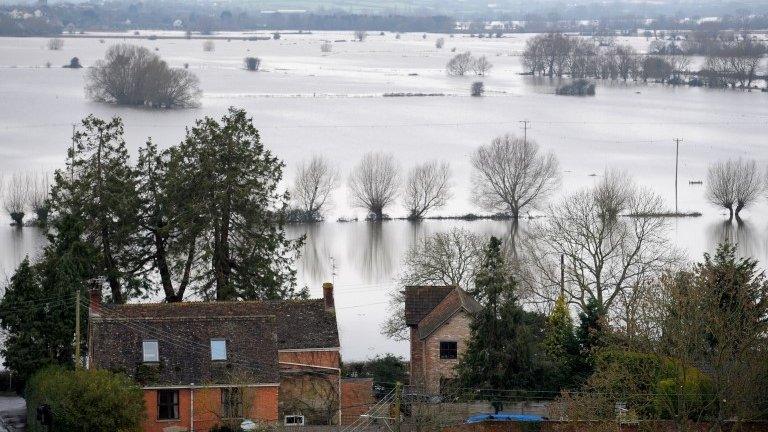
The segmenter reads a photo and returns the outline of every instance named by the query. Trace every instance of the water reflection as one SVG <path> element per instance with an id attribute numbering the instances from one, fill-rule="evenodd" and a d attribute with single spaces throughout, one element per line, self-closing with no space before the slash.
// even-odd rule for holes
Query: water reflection
<path id="1" fill-rule="evenodd" d="M 719 244 L 727 242 L 738 245 L 738 255 L 742 257 L 750 257 L 758 259 L 764 256 L 765 251 L 764 244 L 761 240 L 758 234 L 758 230 L 752 222 L 737 217 L 730 220 L 725 220 L 711 223 L 708 228 L 709 250 L 714 251 Z"/>

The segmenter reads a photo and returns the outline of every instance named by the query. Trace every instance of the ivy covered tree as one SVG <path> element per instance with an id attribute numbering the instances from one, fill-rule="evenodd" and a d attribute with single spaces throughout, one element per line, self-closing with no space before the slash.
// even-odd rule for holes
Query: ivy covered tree
<path id="1" fill-rule="evenodd" d="M 523 310 L 519 304 L 516 290 L 517 284 L 511 274 L 508 263 L 502 252 L 500 239 L 492 237 L 485 251 L 482 264 L 477 274 L 475 284 L 480 298 L 484 300 L 483 309 L 475 315 L 470 327 L 470 337 L 466 351 L 457 365 L 458 380 L 462 387 L 488 389 L 485 396 L 492 400 L 498 400 L 504 389 L 531 389 L 540 388 L 543 378 L 543 367 L 537 355 L 543 336 L 544 320 L 541 315 Z"/>
<path id="2" fill-rule="evenodd" d="M 135 255 L 138 230 L 137 220 L 138 208 L 134 169 L 129 162 L 129 156 L 123 136 L 123 121 L 117 117 L 107 121 L 91 116 L 84 119 L 80 130 L 75 133 L 73 146 L 68 152 L 66 170 L 57 170 L 51 194 L 51 210 L 53 218 L 73 218 L 81 223 L 83 240 L 99 252 L 94 257 L 94 272 L 105 277 L 110 287 L 112 302 L 123 303 L 131 296 L 140 293 L 145 286 L 141 277 L 142 263 L 138 263 Z M 54 229 L 52 236 L 58 235 Z"/>
<path id="3" fill-rule="evenodd" d="M 297 290 L 294 264 L 304 239 L 288 240 L 284 229 L 285 217 L 289 197 L 287 193 L 280 193 L 277 188 L 283 174 L 284 163 L 263 147 L 258 132 L 244 110 L 232 108 L 220 121 L 207 117 L 188 130 L 186 137 L 178 147 L 172 148 L 169 156 L 166 188 L 170 198 L 178 207 L 178 213 L 172 222 L 172 229 L 190 245 L 196 241 L 197 248 L 191 262 L 191 284 L 204 298 L 220 300 L 255 299 L 274 299 L 308 295 L 305 290 Z"/>
<path id="4" fill-rule="evenodd" d="M 549 367 L 548 379 L 553 390 L 570 389 L 577 387 L 579 382 L 577 375 L 580 352 L 578 341 L 574 332 L 573 322 L 564 296 L 560 295 L 556 301 L 554 307 L 547 320 L 546 333 L 543 346 Z"/>

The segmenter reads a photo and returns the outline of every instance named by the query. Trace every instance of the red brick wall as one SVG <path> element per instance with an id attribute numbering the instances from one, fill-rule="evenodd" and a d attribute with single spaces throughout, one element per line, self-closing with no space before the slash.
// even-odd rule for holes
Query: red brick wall
<path id="1" fill-rule="evenodd" d="M 440 359 L 439 350 L 441 341 L 457 341 L 458 357 L 459 359 L 466 350 L 467 342 L 470 336 L 470 317 L 463 311 L 456 314 L 448 321 L 424 341 L 423 348 L 423 358 L 425 375 L 424 380 L 424 386 L 427 392 L 437 394 L 440 389 L 440 377 L 451 378 L 455 376 L 454 368 L 459 360 Z"/>
<path id="2" fill-rule="evenodd" d="M 144 395 L 146 410 L 146 416 L 142 430 L 146 432 L 162 432 L 166 428 L 175 426 L 185 428 L 191 428 L 190 409 L 191 391 L 187 389 L 179 389 L 179 420 L 157 420 L 157 390 L 145 390 Z M 250 411 L 250 418 L 254 420 L 269 423 L 277 422 L 278 400 L 278 386 L 269 387 L 252 387 L 244 389 L 245 399 L 244 408 Z M 221 397 L 221 390 L 217 388 L 194 389 L 194 428 L 196 432 L 203 432 L 220 423 Z"/>
<path id="3" fill-rule="evenodd" d="M 281 363 L 288 363 L 326 367 L 339 368 L 340 362 L 340 355 L 338 351 L 310 351 L 290 352 L 278 351 L 278 361 Z"/>
<path id="4" fill-rule="evenodd" d="M 342 379 L 341 405 L 342 417 L 342 425 L 349 425 L 359 419 L 360 415 L 365 414 L 374 403 L 373 392 L 373 380 L 370 378 L 353 378 L 351 379 Z"/>
<path id="5" fill-rule="evenodd" d="M 417 327 L 410 327 L 410 385 L 422 386 L 424 381 L 423 343 L 418 336 L 418 331 Z"/>

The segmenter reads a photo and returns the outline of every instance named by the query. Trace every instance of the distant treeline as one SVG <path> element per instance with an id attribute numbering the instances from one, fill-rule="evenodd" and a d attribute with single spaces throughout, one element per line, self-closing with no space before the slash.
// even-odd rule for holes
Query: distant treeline
<path id="1" fill-rule="evenodd" d="M 8 7 L 0 10 L 0 35 L 47 35 L 61 31 L 155 29 L 174 29 L 205 33 L 220 31 L 231 31 L 265 29 L 288 30 L 332 30 L 351 31 L 355 30 L 409 32 L 451 32 L 455 26 L 455 19 L 447 16 L 422 16 L 387 14 L 377 15 L 342 13 L 262 13 L 257 10 L 249 10 L 236 8 L 228 9 L 212 6 L 203 7 L 187 3 L 148 3 L 108 2 L 103 4 L 94 3 L 75 5 L 66 3 L 43 7 L 16 8 Z M 10 12 L 14 10 L 21 10 L 27 14 L 26 18 L 12 17 Z M 36 9 L 44 14 L 40 19 L 30 16 Z"/>

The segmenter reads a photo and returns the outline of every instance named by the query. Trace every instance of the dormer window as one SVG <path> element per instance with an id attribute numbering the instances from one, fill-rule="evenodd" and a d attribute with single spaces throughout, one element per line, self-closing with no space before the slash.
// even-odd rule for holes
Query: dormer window
<path id="1" fill-rule="evenodd" d="M 226 339 L 211 339 L 210 343 L 211 349 L 211 361 L 223 361 L 227 360 Z"/>
<path id="2" fill-rule="evenodd" d="M 157 340 L 144 340 L 142 344 L 143 352 L 143 363 L 155 363 L 159 362 L 159 348 Z"/>

